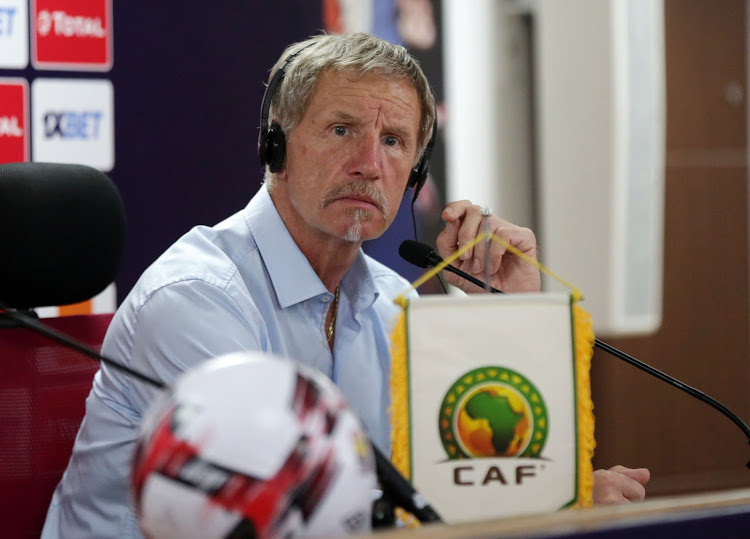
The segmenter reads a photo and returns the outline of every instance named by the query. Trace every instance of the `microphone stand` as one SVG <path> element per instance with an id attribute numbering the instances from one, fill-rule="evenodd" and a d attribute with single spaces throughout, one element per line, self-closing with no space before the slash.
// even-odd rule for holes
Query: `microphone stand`
<path id="1" fill-rule="evenodd" d="M 412 514 L 422 523 L 435 522 L 442 522 L 441 518 L 422 495 L 407 481 L 384 454 L 371 442 L 371 446 L 375 457 L 377 476 L 384 493 L 388 495 L 393 502 Z M 161 389 L 166 388 L 164 383 L 128 367 L 119 362 L 105 356 L 82 343 L 68 336 L 41 323 L 38 318 L 17 310 L 9 309 L 0 301 L 0 321 L 9 320 L 16 322 L 21 326 L 36 332 L 71 348 L 89 357 L 102 362 L 114 368 L 121 370 L 146 383 Z"/>

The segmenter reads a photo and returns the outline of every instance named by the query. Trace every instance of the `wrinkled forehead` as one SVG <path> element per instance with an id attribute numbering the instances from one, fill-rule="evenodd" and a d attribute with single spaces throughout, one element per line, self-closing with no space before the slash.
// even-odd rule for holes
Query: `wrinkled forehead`
<path id="1" fill-rule="evenodd" d="M 409 112 L 413 108 L 418 114 L 418 125 L 422 124 L 425 116 L 424 105 L 420 97 L 418 89 L 409 78 L 375 70 L 327 68 L 320 73 L 309 95 L 302 114 L 304 115 L 312 102 L 317 98 L 324 97 L 331 92 L 335 93 L 340 89 L 341 93 L 345 93 L 348 86 L 356 91 L 363 91 L 366 87 L 384 89 L 388 88 L 392 89 L 390 101 L 404 114 Z M 404 87 L 412 91 L 403 92 Z"/>

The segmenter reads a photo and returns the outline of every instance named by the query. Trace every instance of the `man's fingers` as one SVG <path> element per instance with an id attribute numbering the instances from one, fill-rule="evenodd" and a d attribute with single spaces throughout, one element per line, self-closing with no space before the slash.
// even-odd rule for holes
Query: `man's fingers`
<path id="1" fill-rule="evenodd" d="M 619 465 L 610 468 L 610 471 L 612 471 L 628 477 L 636 481 L 642 485 L 646 485 L 650 479 L 650 471 L 646 468 L 641 468 L 633 469 L 629 468 Z"/>
<path id="2" fill-rule="evenodd" d="M 471 201 L 465 200 L 458 201 L 455 201 L 447 204 L 442 213 L 443 220 L 447 222 L 453 222 L 462 219 L 467 210 L 475 205 Z"/>
<path id="3" fill-rule="evenodd" d="M 472 242 L 478 233 L 479 226 L 481 222 L 481 207 L 477 206 L 466 200 L 449 203 L 443 211 L 442 217 L 446 224 L 444 229 L 439 235 L 436 243 L 441 256 L 448 257 L 461 247 Z M 470 260 L 473 254 L 473 249 L 469 249 L 461 255 L 461 260 Z"/>
<path id="4" fill-rule="evenodd" d="M 640 501 L 644 499 L 646 494 L 645 485 L 650 477 L 650 473 L 646 468 L 632 469 L 621 466 L 616 466 L 607 470 L 595 470 L 594 475 L 594 503 L 599 504 L 614 504 Z"/>
<path id="5" fill-rule="evenodd" d="M 485 218 L 482 214 L 482 207 L 465 200 L 448 204 L 441 215 L 445 223 L 445 228 L 438 236 L 436 242 L 439 254 L 445 259 L 452 256 L 463 247 L 470 246 L 454 264 L 464 271 L 480 278 L 490 275 L 490 284 L 509 292 L 528 292 L 539 291 L 539 272 L 535 267 L 524 262 L 507 252 L 507 243 L 531 258 L 536 259 L 536 238 L 530 229 L 516 226 L 495 216 L 490 215 L 487 230 L 502 240 L 502 242 L 490 241 L 489 246 L 484 240 L 474 244 L 478 235 L 485 231 Z M 486 267 L 489 259 L 490 267 Z M 449 281 L 455 279 L 449 276 Z M 486 251 L 490 249 L 488 257 Z M 465 284 L 460 285 L 463 289 Z"/>
<path id="6" fill-rule="evenodd" d="M 495 274 L 501 265 L 502 257 L 506 250 L 505 246 L 488 238 L 480 240 L 475 246 L 473 252 L 473 258 L 471 261 L 471 273 L 478 274 L 485 272 L 485 265 L 487 257 L 488 242 L 489 246 L 491 274 Z"/>
<path id="7" fill-rule="evenodd" d="M 466 209 L 458 233 L 458 247 L 460 248 L 468 244 L 473 243 L 479 233 L 482 222 L 481 207 L 474 205 Z M 474 255 L 475 249 L 479 247 L 479 243 L 472 248 L 464 252 L 461 256 L 461 260 L 471 260 Z"/>
<path id="8" fill-rule="evenodd" d="M 448 203 L 442 213 L 442 218 L 445 222 L 445 226 L 443 230 L 438 236 L 436 240 L 436 245 L 441 256 L 445 259 L 457 250 L 458 240 L 458 232 L 467 209 L 472 206 L 471 202 L 467 200 Z"/>
<path id="9" fill-rule="evenodd" d="M 626 499 L 632 502 L 641 501 L 645 498 L 646 493 L 645 488 L 641 483 L 626 476 L 627 481 L 622 483 L 622 496 Z"/>
<path id="10" fill-rule="evenodd" d="M 446 258 L 455 252 L 458 240 L 458 225 L 452 222 L 446 222 L 444 229 L 443 229 L 436 239 L 436 244 L 438 251 L 443 258 Z"/>

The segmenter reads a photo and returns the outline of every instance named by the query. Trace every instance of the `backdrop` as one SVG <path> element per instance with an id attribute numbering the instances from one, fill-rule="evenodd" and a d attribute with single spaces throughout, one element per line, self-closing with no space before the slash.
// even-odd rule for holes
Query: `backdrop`
<path id="1" fill-rule="evenodd" d="M 256 153 L 260 105 L 269 70 L 286 45 L 322 31 L 364 30 L 408 46 L 398 29 L 400 11 L 395 0 L 287 0 L 283 2 L 218 0 L 209 6 L 192 3 L 143 5 L 109 0 L 1 0 L 0 5 L 0 163 L 20 160 L 78 162 L 100 168 L 114 180 L 124 198 L 128 219 L 126 250 L 116 284 L 119 304 L 148 265 L 185 232 L 197 224 L 213 225 L 243 207 L 261 185 L 262 172 Z M 388 236 L 366 247 L 367 252 L 411 278 L 416 278 L 420 271 L 405 265 L 396 254 L 400 240 L 413 237 L 411 215 L 402 211 Z M 427 0 L 416 1 L 424 7 L 416 16 L 432 23 L 432 38 L 416 46 L 440 94 L 438 15 Z M 419 219 L 431 214 L 432 223 L 441 203 L 434 180 L 420 197 Z M 442 169 L 440 143 L 433 159 L 433 171 Z"/>

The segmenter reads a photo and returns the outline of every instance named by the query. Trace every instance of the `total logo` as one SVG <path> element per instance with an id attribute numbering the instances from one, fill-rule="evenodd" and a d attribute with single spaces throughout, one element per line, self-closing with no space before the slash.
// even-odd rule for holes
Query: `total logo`
<path id="1" fill-rule="evenodd" d="M 96 80 L 36 78 L 31 84 L 32 122 L 32 157 L 35 162 L 81 163 L 108 172 L 114 167 L 114 93 L 111 81 L 103 79 Z"/>
<path id="2" fill-rule="evenodd" d="M 98 17 L 73 16 L 63 11 L 54 11 L 42 10 L 37 16 L 37 31 L 40 36 L 46 36 L 53 30 L 56 36 L 73 37 L 81 37 L 106 38 L 107 32 L 103 25 L 102 19 Z"/>
<path id="3" fill-rule="evenodd" d="M 0 163 L 20 162 L 27 161 L 29 157 L 28 116 L 28 85 L 24 79 L 6 78 L 0 78 Z"/>
<path id="4" fill-rule="evenodd" d="M 32 28 L 32 65 L 38 69 L 108 71 L 112 64 L 112 13 L 111 0 L 32 0 L 31 16 Z"/>
<path id="5" fill-rule="evenodd" d="M 17 138 L 22 138 L 24 134 L 24 129 L 20 126 L 21 122 L 18 116 L 0 116 L 0 137 Z"/>

